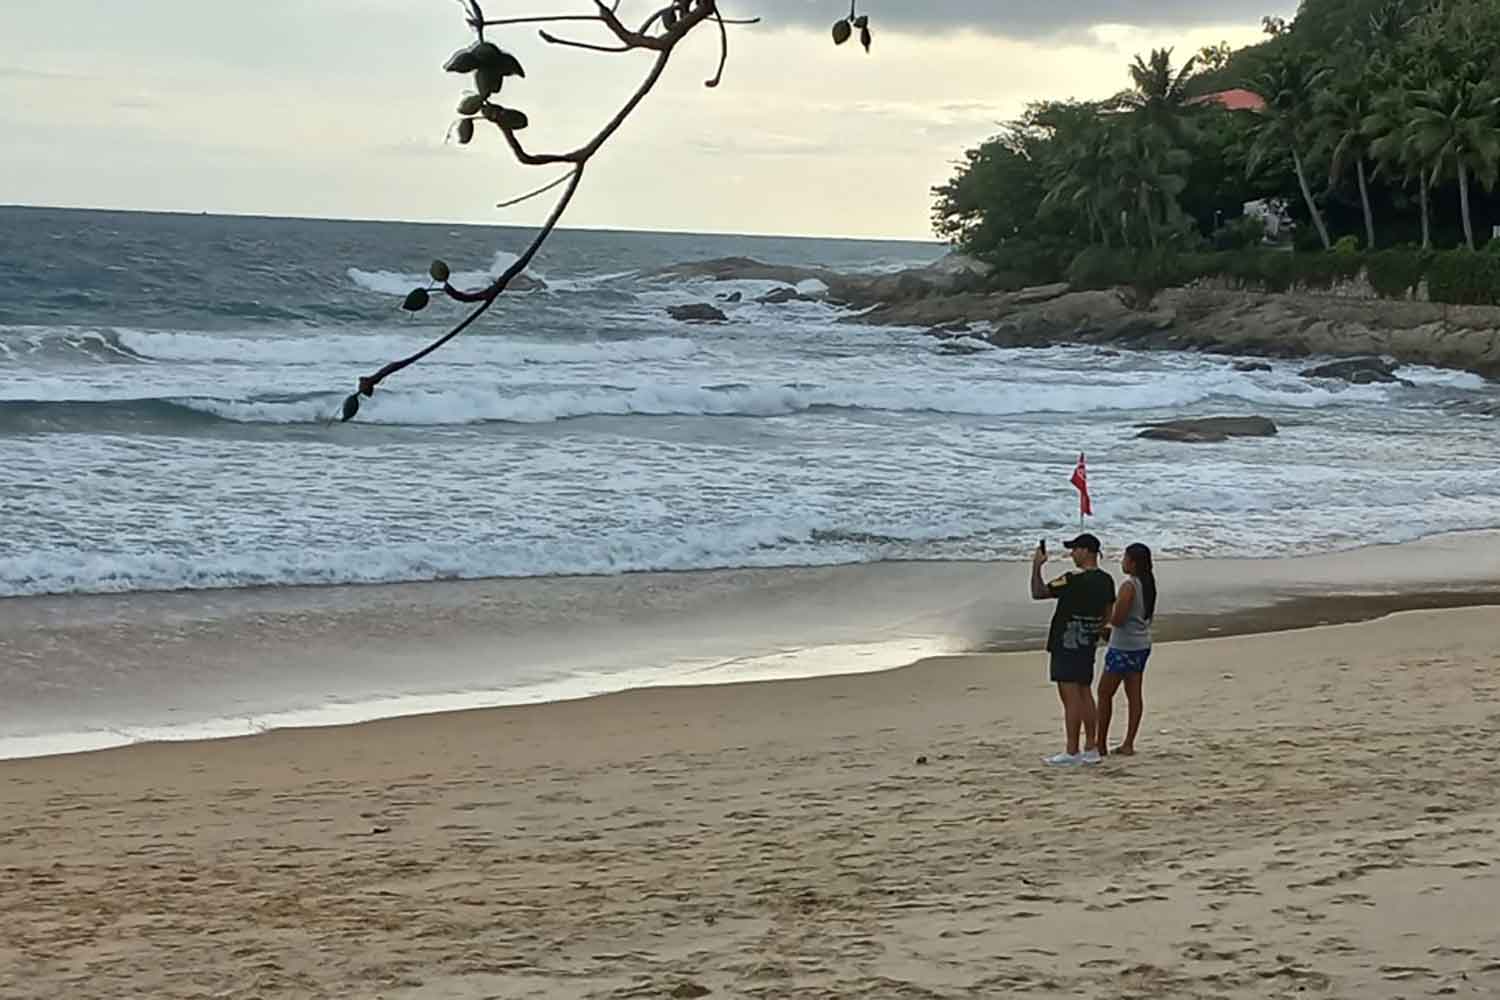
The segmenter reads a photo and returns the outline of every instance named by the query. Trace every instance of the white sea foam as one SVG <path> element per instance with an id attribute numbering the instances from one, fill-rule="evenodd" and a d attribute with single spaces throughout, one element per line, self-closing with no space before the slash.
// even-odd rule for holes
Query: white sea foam
<path id="1" fill-rule="evenodd" d="M 311 332 L 296 336 L 249 336 L 121 330 L 116 332 L 120 343 L 139 356 L 153 360 L 204 363 L 236 362 L 245 364 L 286 366 L 378 363 L 413 352 L 431 341 L 429 336 L 382 333 L 360 334 L 324 334 Z M 668 360 L 690 357 L 702 348 L 689 338 L 659 336 L 636 339 L 604 340 L 537 341 L 478 334 L 459 340 L 437 359 L 439 363 L 507 366 L 518 364 L 589 364 Z"/>
<path id="2" fill-rule="evenodd" d="M 1021 558 L 1034 543 L 1031 528 L 1063 530 L 1063 521 L 1030 521 L 1025 534 L 1013 528 L 995 530 L 975 519 L 942 518 L 924 524 L 914 515 L 890 524 L 835 527 L 823 515 L 777 520 L 766 518 L 738 525 L 688 527 L 658 534 L 637 529 L 551 540 L 398 543 L 373 547 L 364 545 L 287 547 L 269 551 L 179 555 L 163 553 L 92 553 L 66 548 L 0 556 L 0 597 L 66 593 L 107 593 L 285 585 L 331 585 L 455 579 L 515 578 L 756 567 L 820 566 L 916 558 L 980 559 Z M 1231 509 L 1183 511 L 1160 523 L 1140 503 L 1128 500 L 1102 505 L 1093 529 L 1106 535 L 1144 534 L 1162 551 L 1175 555 L 1284 555 L 1414 540 L 1436 532 L 1490 529 L 1500 521 L 1490 497 L 1437 499 L 1372 509 L 1353 526 L 1339 507 L 1297 510 L 1298 524 L 1316 539 L 1287 526 L 1287 514 L 1270 494 L 1245 498 Z"/>
<path id="3" fill-rule="evenodd" d="M 379 294 L 404 297 L 415 288 L 429 286 L 432 278 L 425 272 L 406 272 L 378 269 L 370 270 L 350 266 L 346 272 L 351 281 L 360 288 Z M 518 260 L 518 255 L 506 252 L 496 252 L 488 271 L 455 271 L 450 278 L 451 283 L 460 288 L 476 288 L 486 285 Z M 545 276 L 529 268 L 525 273 L 530 277 L 545 281 Z"/>
<path id="4" fill-rule="evenodd" d="M 1096 413 L 1177 407 L 1218 399 L 1309 409 L 1380 400 L 1393 390 L 1375 386 L 1341 388 L 1271 387 L 1232 373 L 1161 378 L 1152 385 L 991 384 L 968 387 L 920 387 L 891 384 L 837 384 L 821 387 L 768 384 L 724 387 L 655 383 L 629 388 L 594 388 L 511 393 L 481 386 L 435 390 L 394 390 L 377 395 L 360 413 L 367 422 L 403 425 L 456 425 L 488 422 L 543 423 L 590 416 L 703 416 L 778 417 L 820 409 L 986 416 L 1061 413 Z M 263 423 L 305 423 L 326 420 L 334 399 L 292 401 L 185 399 L 177 401 L 228 420 Z"/>

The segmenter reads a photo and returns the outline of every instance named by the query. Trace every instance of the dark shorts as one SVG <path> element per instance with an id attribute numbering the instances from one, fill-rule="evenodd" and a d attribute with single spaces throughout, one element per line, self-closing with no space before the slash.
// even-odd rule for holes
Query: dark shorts
<path id="1" fill-rule="evenodd" d="M 1135 651 L 1119 650 L 1111 648 L 1107 651 L 1105 661 L 1105 672 L 1109 674 L 1125 675 L 1144 674 L 1151 652 L 1150 648 Z"/>
<path id="2" fill-rule="evenodd" d="M 1094 679 L 1095 663 L 1095 650 L 1086 651 L 1061 651 L 1050 654 L 1050 680 L 1055 683 L 1068 683 L 1086 685 L 1092 685 Z"/>

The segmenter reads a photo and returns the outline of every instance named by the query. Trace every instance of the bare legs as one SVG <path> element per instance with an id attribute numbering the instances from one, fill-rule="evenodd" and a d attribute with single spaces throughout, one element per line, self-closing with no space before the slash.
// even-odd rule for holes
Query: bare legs
<path id="1" fill-rule="evenodd" d="M 1134 673 L 1126 676 L 1124 680 L 1128 704 L 1128 726 L 1126 738 L 1119 750 L 1122 754 L 1133 755 L 1135 751 L 1135 742 L 1143 716 L 1144 707 L 1143 690 L 1144 674 Z"/>
<path id="2" fill-rule="evenodd" d="M 1100 746 L 1095 737 L 1098 721 L 1098 712 L 1090 684 L 1058 683 L 1058 689 L 1064 712 L 1066 750 L 1069 755 L 1077 756 L 1081 751 L 1094 751 Z"/>
<path id="3" fill-rule="evenodd" d="M 1100 679 L 1097 710 L 1098 714 L 1098 743 L 1102 754 L 1108 754 L 1108 735 L 1112 719 L 1113 701 L 1122 680 L 1121 675 L 1105 672 Z"/>
<path id="4" fill-rule="evenodd" d="M 1114 696 L 1123 683 L 1125 688 L 1128 705 L 1128 725 L 1126 738 L 1113 752 L 1125 756 L 1134 755 L 1135 743 L 1144 712 L 1143 687 L 1144 675 L 1140 673 L 1122 674 L 1105 673 L 1100 681 L 1098 710 L 1098 742 L 1102 753 L 1106 752 L 1108 733 L 1112 718 L 1112 709 Z"/>

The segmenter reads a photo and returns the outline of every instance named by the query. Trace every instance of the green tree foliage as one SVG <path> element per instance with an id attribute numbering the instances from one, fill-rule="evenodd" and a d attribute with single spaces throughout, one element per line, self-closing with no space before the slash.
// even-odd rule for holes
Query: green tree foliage
<path id="1" fill-rule="evenodd" d="M 1079 278 L 1097 281 L 1121 252 L 1152 255 L 1156 276 L 1183 269 L 1159 263 L 1208 247 L 1245 247 L 1256 227 L 1237 221 L 1247 201 L 1277 198 L 1296 219 L 1298 248 L 1358 247 L 1383 287 L 1408 295 L 1434 247 L 1477 246 L 1500 216 L 1500 12 L 1496 0 L 1304 0 L 1294 21 L 1266 18 L 1266 41 L 1238 51 L 1212 45 L 1179 63 L 1167 48 L 1140 55 L 1126 68 L 1131 88 L 1103 102 L 1038 102 L 989 141 L 967 153 L 950 182 L 935 189 L 934 223 L 939 233 L 1018 276 L 1049 280 L 1061 277 L 1085 247 L 1102 250 L 1074 269 Z M 1322 281 L 1320 266 L 1273 263 L 1238 264 L 1256 271 L 1262 287 Z M 1251 90 L 1265 102 L 1262 110 L 1227 111 L 1213 96 L 1231 89 Z M 1480 266 L 1448 263 L 1452 288 L 1485 286 Z M 1378 246 L 1419 241 L 1422 249 L 1371 255 Z"/>

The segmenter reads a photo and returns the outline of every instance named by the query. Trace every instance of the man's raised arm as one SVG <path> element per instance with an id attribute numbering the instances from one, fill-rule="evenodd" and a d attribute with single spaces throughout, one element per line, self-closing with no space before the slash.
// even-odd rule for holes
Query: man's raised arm
<path id="1" fill-rule="evenodd" d="M 1043 578 L 1042 570 L 1047 560 L 1045 548 L 1039 545 L 1033 557 L 1030 588 L 1032 599 L 1037 600 L 1048 600 L 1054 596 Z"/>

